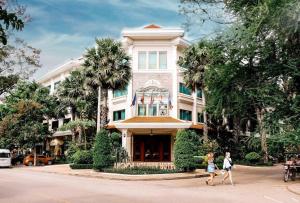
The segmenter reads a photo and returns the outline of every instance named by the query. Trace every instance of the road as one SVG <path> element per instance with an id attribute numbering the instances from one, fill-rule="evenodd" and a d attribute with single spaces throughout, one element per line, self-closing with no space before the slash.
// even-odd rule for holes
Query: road
<path id="1" fill-rule="evenodd" d="M 214 203 L 222 202 L 223 203 L 285 203 L 300 203 L 300 196 L 290 192 L 286 188 L 289 183 L 282 182 L 281 168 L 279 166 L 268 168 L 257 168 L 237 167 L 234 172 L 235 186 L 220 184 L 220 177 L 216 178 L 216 186 L 206 186 L 204 178 L 195 179 L 159 181 L 121 181 L 63 175 L 46 173 L 24 170 L 22 168 L 12 169 L 0 169 L 0 203 L 55 203 L 84 202 L 111 203 L 109 202 L 139 203 L 143 202 L 150 203 L 157 203 L 161 202 L 168 203 L 191 203 L 195 202 Z M 300 182 L 299 178 L 296 182 Z"/>

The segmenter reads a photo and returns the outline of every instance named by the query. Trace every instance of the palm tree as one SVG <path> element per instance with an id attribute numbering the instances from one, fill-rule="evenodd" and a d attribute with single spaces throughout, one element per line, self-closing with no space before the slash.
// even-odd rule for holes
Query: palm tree
<path id="1" fill-rule="evenodd" d="M 205 90 L 204 78 L 205 68 L 209 61 L 208 52 L 208 42 L 204 41 L 202 41 L 185 50 L 183 57 L 180 57 L 178 61 L 178 65 L 183 68 L 183 79 L 185 83 L 185 85 L 197 94 L 197 90 L 202 90 L 202 99 L 205 106 L 206 99 L 205 101 L 205 99 L 204 88 Z M 204 124 L 204 139 L 207 140 L 208 138 L 207 119 L 207 115 L 205 110 L 203 113 L 205 126 Z M 196 105 L 196 101 L 194 101 L 194 105 Z"/>
<path id="2" fill-rule="evenodd" d="M 85 59 L 84 66 L 86 69 L 86 81 L 89 86 L 98 90 L 98 97 L 97 120 L 97 132 L 99 132 L 100 128 L 103 124 L 103 121 L 100 125 L 100 121 L 101 111 L 102 111 L 104 122 L 107 122 L 107 114 L 108 110 L 107 105 L 107 96 L 108 90 L 122 89 L 126 87 L 131 77 L 130 57 L 127 55 L 120 42 L 109 38 L 103 39 L 96 39 L 96 46 L 92 48 L 87 49 L 87 52 L 84 56 Z M 103 93 L 104 99 L 104 105 L 101 110 L 101 97 Z"/>

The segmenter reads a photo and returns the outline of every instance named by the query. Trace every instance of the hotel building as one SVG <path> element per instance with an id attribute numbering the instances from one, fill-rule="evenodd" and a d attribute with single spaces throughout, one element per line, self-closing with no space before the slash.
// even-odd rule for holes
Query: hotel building
<path id="1" fill-rule="evenodd" d="M 131 58 L 132 74 L 132 78 L 127 87 L 123 90 L 119 90 L 109 91 L 108 98 L 108 102 L 109 114 L 108 112 L 109 123 L 106 128 L 112 130 L 117 130 L 122 133 L 122 145 L 127 151 L 131 162 L 172 162 L 174 159 L 174 148 L 175 136 L 178 130 L 191 128 L 203 133 L 204 119 L 203 115 L 204 103 L 203 95 L 201 90 L 194 92 L 184 86 L 181 68 L 176 64 L 179 58 L 190 44 L 184 37 L 184 30 L 175 28 L 163 28 L 156 25 L 150 25 L 139 29 L 124 29 L 122 32 L 122 41 L 123 47 Z M 80 58 L 81 59 L 73 60 L 51 72 L 39 80 L 40 83 L 49 88 L 51 93 L 53 93 L 61 81 L 68 76 L 71 71 L 79 67 L 82 63 L 84 59 Z M 53 138 L 50 143 L 53 147 L 60 144 L 64 141 L 65 137 L 70 135 L 70 132 L 60 132 L 58 131 L 53 134 Z M 65 122 L 72 118 L 67 116 L 65 119 L 53 120 L 49 127 L 55 130 Z"/>

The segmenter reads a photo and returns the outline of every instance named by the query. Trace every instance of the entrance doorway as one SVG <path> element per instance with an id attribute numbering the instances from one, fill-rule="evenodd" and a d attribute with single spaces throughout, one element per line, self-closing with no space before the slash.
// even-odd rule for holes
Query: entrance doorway
<path id="1" fill-rule="evenodd" d="M 171 136 L 169 135 L 146 135 L 148 136 L 140 135 L 135 135 L 133 138 L 133 161 L 157 162 L 170 161 L 171 159 Z"/>

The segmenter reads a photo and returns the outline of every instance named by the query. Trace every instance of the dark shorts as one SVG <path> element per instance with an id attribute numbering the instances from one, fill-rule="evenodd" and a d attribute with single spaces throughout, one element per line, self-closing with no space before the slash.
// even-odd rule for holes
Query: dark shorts
<path id="1" fill-rule="evenodd" d="M 224 169 L 227 171 L 231 171 L 231 167 L 227 168 Z"/>

